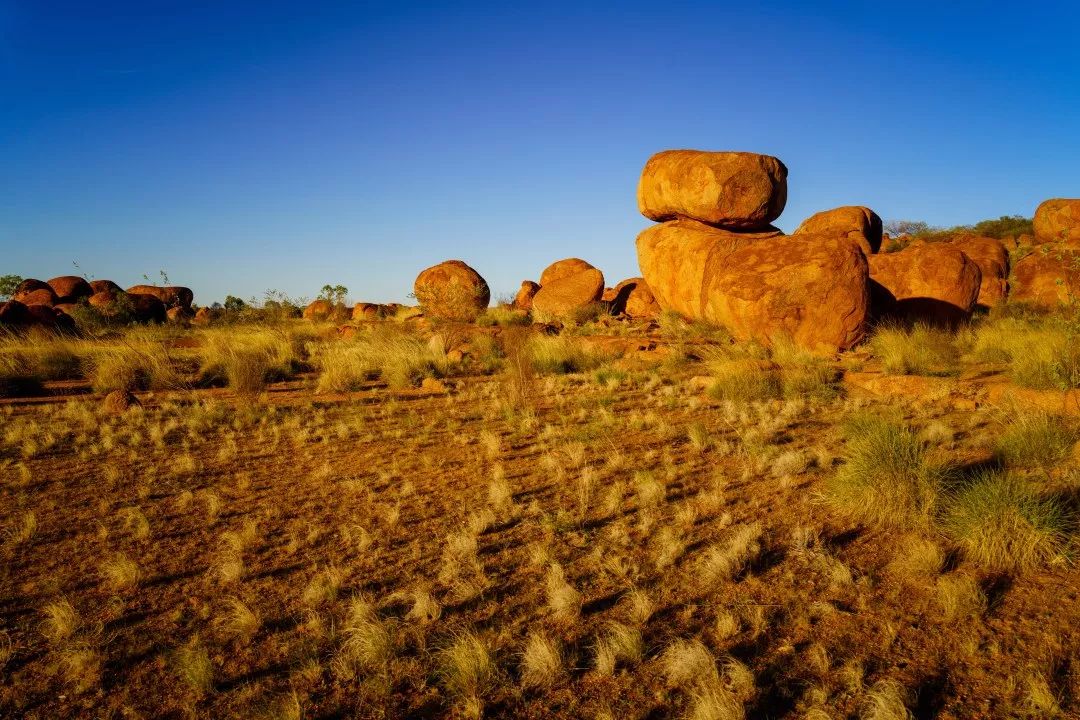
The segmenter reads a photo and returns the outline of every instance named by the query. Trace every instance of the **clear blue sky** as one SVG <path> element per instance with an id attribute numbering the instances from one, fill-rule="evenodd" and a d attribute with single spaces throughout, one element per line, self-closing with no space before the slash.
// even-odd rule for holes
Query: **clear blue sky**
<path id="1" fill-rule="evenodd" d="M 487 278 L 496 297 L 510 293 L 554 259 L 579 255 L 600 267 L 611 283 L 638 274 L 633 239 L 648 222 L 636 212 L 635 187 L 641 167 L 651 152 L 680 147 L 758 151 L 779 156 L 789 167 L 789 203 L 778 225 L 789 231 L 811 212 L 844 204 L 868 204 L 885 218 L 909 218 L 947 226 L 1007 214 L 1029 214 L 1047 196 L 1080 196 L 1080 10 L 1075 2 L 982 3 L 968 2 L 507 3 L 475 4 L 216 2 L 69 2 L 0 0 L 0 272 L 47 278 L 73 270 L 130 285 L 163 268 L 206 304 L 229 293 L 249 297 L 270 288 L 313 297 L 324 283 L 347 285 L 352 300 L 405 301 L 418 270 L 447 258 L 465 259 Z"/>

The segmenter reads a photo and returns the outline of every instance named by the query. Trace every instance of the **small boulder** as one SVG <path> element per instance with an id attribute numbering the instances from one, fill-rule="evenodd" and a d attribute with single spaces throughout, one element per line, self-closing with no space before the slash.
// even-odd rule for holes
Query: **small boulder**
<path id="1" fill-rule="evenodd" d="M 646 163 L 638 185 L 637 198 L 641 213 L 652 220 L 667 221 L 682 218 L 690 218 L 719 227 L 734 229 L 757 229 L 766 227 L 782 213 L 787 199 L 787 169 L 779 159 L 771 156 L 745 152 L 708 152 L 692 150 L 671 150 L 655 154 Z"/>
<path id="2" fill-rule="evenodd" d="M 1033 230 L 1037 243 L 1062 242 L 1067 245 L 1080 246 L 1080 199 L 1065 199 L 1060 198 L 1047 200 L 1040 204 L 1036 210 L 1033 220 Z"/>
<path id="3" fill-rule="evenodd" d="M 382 319 L 383 308 L 380 304 L 361 302 L 355 305 L 352 311 L 351 316 L 352 320 L 357 321 L 368 321 Z"/>
<path id="4" fill-rule="evenodd" d="M 522 282 L 519 290 L 516 295 L 512 304 L 513 309 L 527 312 L 531 310 L 534 297 L 541 287 L 541 284 L 527 280 Z"/>
<path id="5" fill-rule="evenodd" d="M 570 259 L 574 262 L 559 261 L 545 270 L 542 277 L 555 278 L 540 283 L 541 287 L 532 300 L 532 311 L 535 317 L 542 320 L 552 319 L 573 320 L 577 314 L 592 304 L 600 301 L 604 290 L 604 278 L 602 272 L 582 260 Z M 574 272 L 568 271 L 572 267 Z"/>
<path id="6" fill-rule="evenodd" d="M 11 299 L 21 301 L 20 297 L 24 295 L 37 290 L 46 289 L 52 291 L 52 288 L 45 282 L 35 279 L 29 278 L 21 281 L 15 288 L 12 293 Z"/>
<path id="7" fill-rule="evenodd" d="M 144 323 L 164 323 L 167 318 L 167 307 L 160 299 L 153 295 L 128 292 L 125 297 L 131 302 L 132 310 L 132 315 L 137 322 Z"/>
<path id="8" fill-rule="evenodd" d="M 331 301 L 320 299 L 311 302 L 303 311 L 303 319 L 314 322 L 320 322 L 330 319 L 334 313 L 335 309 Z"/>
<path id="9" fill-rule="evenodd" d="M 414 284 L 414 294 L 425 316 L 429 318 L 463 322 L 472 322 L 490 303 L 490 289 L 483 277 L 467 264 L 459 260 L 449 260 L 423 270 L 417 277 Z"/>
<path id="10" fill-rule="evenodd" d="M 834 234 L 844 235 L 857 242 L 866 255 L 877 253 L 881 246 L 883 237 L 883 224 L 881 218 L 869 208 L 862 206 L 845 206 L 813 214 L 796 229 L 794 234 L 807 233 Z"/>
<path id="11" fill-rule="evenodd" d="M 33 305 L 44 305 L 52 307 L 59 301 L 54 291 L 49 287 L 45 287 L 13 296 L 13 299 L 17 300 L 28 306 Z"/>
<path id="12" fill-rule="evenodd" d="M 110 280 L 90 280 L 89 284 L 93 293 L 106 292 L 120 293 L 124 291 L 118 284 Z"/>
<path id="13" fill-rule="evenodd" d="M 951 239 L 950 244 L 959 249 L 977 264 L 981 273 L 981 281 L 976 306 L 986 310 L 1005 300 L 1008 291 L 1009 255 L 1003 243 L 995 238 L 966 235 L 962 235 Z"/>
<path id="14" fill-rule="evenodd" d="M 610 298 L 605 291 L 605 297 L 610 303 L 610 311 L 612 315 L 624 314 L 634 319 L 650 319 L 659 315 L 661 309 L 647 283 L 641 277 L 624 280 L 611 289 Z"/>
<path id="15" fill-rule="evenodd" d="M 1010 287 L 1009 302 L 1024 303 L 1043 308 L 1051 309 L 1080 300 L 1080 250 L 1050 245 L 1038 246 L 1028 255 L 1014 264 L 1012 271 L 1012 282 Z"/>
<path id="16" fill-rule="evenodd" d="M 205 326 L 208 325 L 217 318 L 217 314 L 214 311 L 207 307 L 201 307 L 196 311 L 192 321 L 193 324 Z"/>
<path id="17" fill-rule="evenodd" d="M 10 300 L 0 304 L 0 325 L 10 328 L 14 328 L 25 327 L 34 324 L 34 320 L 26 305 L 16 300 Z"/>
<path id="18" fill-rule="evenodd" d="M 181 286 L 169 286 L 137 285 L 127 289 L 128 294 L 136 294 L 151 295 L 159 299 L 167 308 L 174 307 L 190 308 L 193 301 L 193 293 L 189 288 Z"/>
<path id="19" fill-rule="evenodd" d="M 84 278 L 76 276 L 61 276 L 49 280 L 48 284 L 56 294 L 58 302 L 77 302 L 80 298 L 88 297 L 94 293 L 89 283 Z"/>
<path id="20" fill-rule="evenodd" d="M 432 393 L 441 394 L 448 392 L 448 389 L 445 383 L 438 379 L 433 377 L 424 377 L 421 383 L 421 390 Z"/>
<path id="21" fill-rule="evenodd" d="M 954 326 L 958 323 L 969 318 L 979 294 L 982 278 L 979 266 L 960 249 L 947 242 L 935 242 L 919 245 L 913 245 L 894 253 L 875 254 L 869 257 L 871 300 L 874 316 L 879 319 L 889 318 L 906 322 L 923 322 L 934 325 Z"/>
<path id="22" fill-rule="evenodd" d="M 168 321 L 174 323 L 186 323 L 195 315 L 189 309 L 181 306 L 167 307 L 166 316 Z"/>

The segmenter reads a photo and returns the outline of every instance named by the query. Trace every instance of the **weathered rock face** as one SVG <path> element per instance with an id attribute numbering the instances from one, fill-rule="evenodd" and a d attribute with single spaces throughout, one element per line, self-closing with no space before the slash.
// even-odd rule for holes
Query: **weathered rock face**
<path id="1" fill-rule="evenodd" d="M 86 279 L 76 276 L 61 276 L 49 280 L 48 284 L 56 294 L 58 302 L 77 302 L 80 298 L 88 297 L 94 293 Z"/>
<path id="2" fill-rule="evenodd" d="M 35 279 L 25 279 L 14 288 L 11 299 L 22 302 L 21 297 L 35 291 L 44 289 L 52 291 L 52 288 L 45 282 Z"/>
<path id="3" fill-rule="evenodd" d="M 557 280 L 590 269 L 596 269 L 590 263 L 578 258 L 567 258 L 555 262 L 549 265 L 541 274 L 539 282 L 540 288 Z"/>
<path id="4" fill-rule="evenodd" d="M 418 276 L 414 284 L 414 294 L 426 316 L 430 318 L 465 322 L 474 320 L 490 303 L 490 290 L 486 281 L 472 268 L 460 260 L 449 260 L 423 270 Z"/>
<path id="5" fill-rule="evenodd" d="M 124 296 L 123 291 L 119 292 L 106 290 L 97 292 L 90 296 L 87 301 L 90 306 L 103 310 L 113 307 L 119 298 Z"/>
<path id="6" fill-rule="evenodd" d="M 1051 199 L 1040 204 L 1035 213 L 1033 220 L 1033 228 L 1036 241 L 1040 243 L 1055 242 L 1063 242 L 1068 245 L 1080 246 L 1080 199 Z"/>
<path id="7" fill-rule="evenodd" d="M 1009 293 L 1010 302 L 1026 303 L 1039 307 L 1052 309 L 1060 305 L 1080 300 L 1080 250 L 1046 245 L 1035 248 L 1032 253 L 1015 263 L 1013 270 L 1013 281 Z"/>
<path id="8" fill-rule="evenodd" d="M 533 300 L 537 292 L 541 289 L 541 285 L 535 282 L 526 280 L 522 282 L 521 286 L 514 299 L 512 306 L 515 310 L 530 311 L 532 308 Z"/>
<path id="9" fill-rule="evenodd" d="M 190 308 L 193 301 L 193 293 L 189 288 L 180 286 L 167 286 L 138 285 L 128 288 L 127 293 L 151 295 L 159 299 L 167 308 L 176 307 Z"/>
<path id="10" fill-rule="evenodd" d="M 635 319 L 648 319 L 658 316 L 661 309 L 645 280 L 639 277 L 626 279 L 610 290 L 610 298 L 606 298 L 609 292 L 605 291 L 605 297 L 610 303 L 610 311 L 612 315 L 624 314 Z"/>
<path id="11" fill-rule="evenodd" d="M 208 325 L 219 317 L 219 313 L 207 307 L 201 307 L 196 311 L 191 323 L 198 325 Z"/>
<path id="12" fill-rule="evenodd" d="M 835 234 L 803 234 L 746 243 L 730 252 L 713 252 L 702 289 L 704 320 L 725 326 L 737 340 L 755 339 L 767 345 L 782 335 L 810 351 L 826 354 L 851 348 L 864 338 L 869 310 L 868 271 L 866 256 L 856 242 Z"/>
<path id="13" fill-rule="evenodd" d="M 154 322 L 159 323 L 165 322 L 167 318 L 166 313 L 167 309 L 165 304 L 158 297 L 148 294 L 128 292 L 126 296 L 131 303 L 133 316 L 137 322 L 144 323 Z"/>
<path id="14" fill-rule="evenodd" d="M 174 323 L 186 323 L 192 318 L 194 314 L 190 309 L 179 306 L 175 306 L 167 308 L 166 315 L 168 321 Z"/>
<path id="15" fill-rule="evenodd" d="M 58 301 L 56 294 L 50 287 L 45 287 L 13 296 L 13 299 L 17 300 L 28 306 L 33 305 L 39 305 L 54 306 Z"/>
<path id="16" fill-rule="evenodd" d="M 58 312 L 52 307 L 48 305 L 39 304 L 26 306 L 27 312 L 31 318 L 31 324 L 46 328 L 61 330 L 74 330 L 75 326 L 74 320 L 68 315 L 62 312 Z"/>
<path id="17" fill-rule="evenodd" d="M 89 284 L 93 293 L 103 292 L 107 291 L 115 293 L 119 293 L 124 290 L 116 283 L 110 280 L 91 280 Z"/>
<path id="18" fill-rule="evenodd" d="M 981 283 L 976 303 L 977 307 L 987 309 L 996 305 L 1004 300 L 1008 291 L 1009 259 L 1008 253 L 1003 243 L 995 238 L 963 235 L 952 239 L 950 244 L 959 249 L 977 264 L 981 273 Z"/>
<path id="19" fill-rule="evenodd" d="M 351 316 L 352 320 L 357 321 L 378 320 L 383 316 L 383 309 L 380 304 L 360 302 L 356 304 L 353 308 Z"/>
<path id="20" fill-rule="evenodd" d="M 795 234 L 806 233 L 838 234 L 844 235 L 857 242 L 867 255 L 878 252 L 882 244 L 883 226 L 881 218 L 869 208 L 861 206 L 845 206 L 813 214 L 796 229 Z"/>
<path id="21" fill-rule="evenodd" d="M 661 308 L 674 311 L 690 319 L 703 319 L 703 303 L 702 292 L 706 271 L 712 255 L 731 251 L 745 244 L 764 240 L 782 235 L 779 230 L 759 232 L 735 232 L 718 229 L 693 220 L 683 219 L 652 226 L 640 233 L 636 241 L 639 266 L 651 292 Z"/>
<path id="22" fill-rule="evenodd" d="M 876 318 L 889 318 L 907 322 L 924 322 L 930 324 L 950 326 L 969 318 L 979 294 L 982 278 L 978 265 L 962 251 L 949 243 L 937 242 L 910 246 L 899 252 L 871 255 L 869 259 L 873 313 Z"/>
<path id="23" fill-rule="evenodd" d="M 588 306 L 601 300 L 604 289 L 604 278 L 602 272 L 581 260 L 573 259 L 573 263 L 569 265 L 567 260 L 560 261 L 547 268 L 541 276 L 548 278 L 547 282 L 542 281 L 540 289 L 532 299 L 532 313 L 538 319 L 552 319 L 569 320 Z M 568 272 L 570 267 L 576 268 L 576 272 Z"/>
<path id="24" fill-rule="evenodd" d="M 637 195 L 640 212 L 651 220 L 666 221 L 681 218 L 690 218 L 719 227 L 734 229 L 758 229 L 766 226 L 782 214 L 787 198 L 787 168 L 776 157 L 743 152 L 707 152 L 692 150 L 671 150 L 655 154 L 647 162 L 640 179 Z"/>
<path id="25" fill-rule="evenodd" d="M 725 325 L 738 340 L 754 339 L 766 344 L 784 334 L 803 347 L 818 352 L 827 353 L 851 347 L 863 339 L 869 304 L 868 271 L 865 256 L 858 244 L 842 235 L 807 233 L 786 237 L 777 231 L 758 233 L 738 233 L 716 229 L 685 219 L 647 228 L 637 239 L 639 263 L 646 282 L 661 308 L 674 310 L 685 317 Z"/>

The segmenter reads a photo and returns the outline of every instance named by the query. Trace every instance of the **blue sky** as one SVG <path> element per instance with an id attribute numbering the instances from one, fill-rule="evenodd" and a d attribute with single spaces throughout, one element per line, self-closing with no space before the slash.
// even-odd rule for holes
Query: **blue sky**
<path id="1" fill-rule="evenodd" d="M 883 216 L 951 225 L 1007 214 L 1030 214 L 1045 197 L 1080 196 L 1080 55 L 1074 47 L 1080 9 L 1075 3 L 590 3 L 482 4 L 217 2 L 0 2 L 0 272 L 45 278 L 74 271 L 131 285 L 164 269 L 174 282 L 192 286 L 200 303 L 277 288 L 295 296 L 314 296 L 323 284 L 345 284 L 353 300 L 405 301 L 418 270 L 447 258 L 463 258 L 487 278 L 496 297 L 509 294 L 555 259 L 578 255 L 601 267 L 610 283 L 638 274 L 633 238 L 648 223 L 635 209 L 638 172 L 651 152 L 682 147 L 776 154 L 789 166 L 789 205 L 777 224 L 789 231 L 814 211 L 845 204 L 867 204 Z"/>

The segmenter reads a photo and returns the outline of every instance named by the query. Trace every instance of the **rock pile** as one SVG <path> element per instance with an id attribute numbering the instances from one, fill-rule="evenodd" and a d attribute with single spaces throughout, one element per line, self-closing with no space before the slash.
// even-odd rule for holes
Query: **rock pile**
<path id="1" fill-rule="evenodd" d="M 657 153 L 647 162 L 638 187 L 638 206 L 644 216 L 662 223 L 644 230 L 637 238 L 638 261 L 644 278 L 660 307 L 727 327 L 737 339 L 754 339 L 767 344 L 784 334 L 803 347 L 822 353 L 850 348 L 864 338 L 869 307 L 868 266 L 862 246 L 880 244 L 880 219 L 875 234 L 872 212 L 834 211 L 789 237 L 771 225 L 784 209 L 787 196 L 787 169 L 777 158 L 749 153 L 681 150 Z"/>
<path id="2" fill-rule="evenodd" d="M 36 279 L 23 280 L 15 289 L 9 302 L 0 305 L 0 325 L 11 327 L 39 326 L 60 329 L 75 329 L 75 319 L 81 306 L 92 308 L 107 317 L 128 317 L 137 323 L 163 322 L 167 319 L 186 320 L 194 315 L 192 310 L 193 294 L 189 288 L 179 286 L 163 287 L 144 285 L 134 286 L 127 291 L 111 280 L 97 280 L 89 281 L 77 276 L 60 276 L 44 282 Z"/>
<path id="3" fill-rule="evenodd" d="M 538 289 L 532 298 L 531 307 L 534 318 L 541 320 L 574 320 L 580 312 L 600 301 L 604 291 L 604 277 L 602 272 L 587 262 L 577 258 L 569 258 L 552 263 L 542 272 Z"/>

